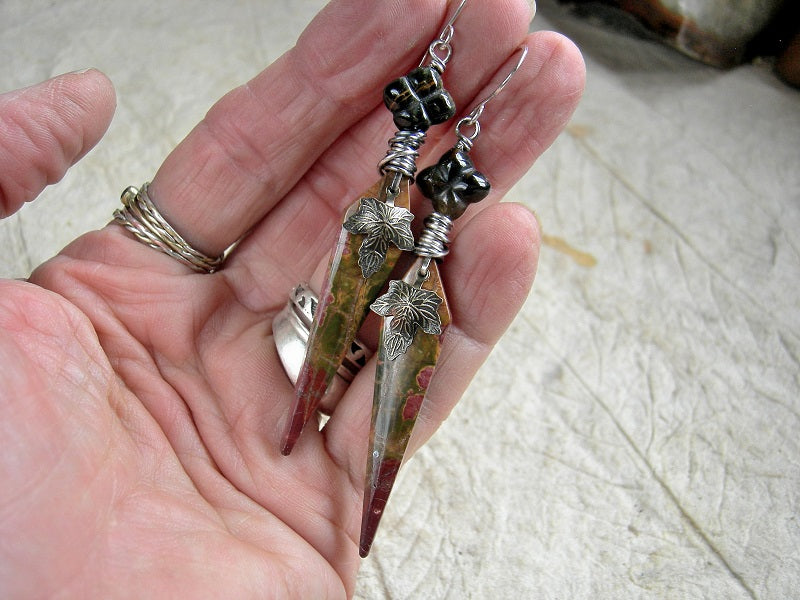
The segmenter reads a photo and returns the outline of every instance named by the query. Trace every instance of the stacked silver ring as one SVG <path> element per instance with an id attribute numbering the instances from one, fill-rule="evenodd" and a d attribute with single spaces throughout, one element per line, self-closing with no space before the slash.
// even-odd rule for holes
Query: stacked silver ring
<path id="1" fill-rule="evenodd" d="M 125 189 L 120 197 L 124 208 L 115 210 L 113 216 L 115 220 L 129 231 L 139 240 L 147 245 L 168 255 L 196 271 L 209 274 L 215 272 L 223 265 L 227 253 L 214 257 L 210 257 L 195 249 L 162 217 L 149 197 L 148 192 L 149 183 L 145 183 L 140 190 L 132 186 Z"/>

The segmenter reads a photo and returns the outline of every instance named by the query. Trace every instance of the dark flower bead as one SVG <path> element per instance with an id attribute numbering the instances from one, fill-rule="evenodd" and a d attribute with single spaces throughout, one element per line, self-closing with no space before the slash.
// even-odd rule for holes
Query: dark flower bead
<path id="1" fill-rule="evenodd" d="M 437 164 L 423 170 L 417 178 L 417 184 L 424 196 L 431 200 L 435 211 L 454 219 L 460 217 L 465 211 L 468 205 L 482 200 L 490 193 L 491 185 L 487 178 L 475 168 L 467 153 L 457 148 L 453 148 L 442 156 Z"/>
<path id="2" fill-rule="evenodd" d="M 430 126 L 444 122 L 453 116 L 456 111 L 455 104 L 451 96 L 443 87 L 440 73 L 431 67 L 419 67 L 407 75 L 396 80 L 387 85 L 384 91 L 384 102 L 387 108 L 393 113 L 395 125 L 401 130 L 426 131 Z"/>

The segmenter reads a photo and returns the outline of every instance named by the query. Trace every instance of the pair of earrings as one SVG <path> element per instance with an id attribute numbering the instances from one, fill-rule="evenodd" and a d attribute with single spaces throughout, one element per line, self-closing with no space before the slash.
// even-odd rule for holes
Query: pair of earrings
<path id="1" fill-rule="evenodd" d="M 445 122 L 456 114 L 455 104 L 443 85 L 442 75 L 452 54 L 453 25 L 467 1 L 463 0 L 416 70 L 390 83 L 384 90 L 384 103 L 393 114 L 398 131 L 389 141 L 389 151 L 378 167 L 383 177 L 347 210 L 309 336 L 305 359 L 296 384 L 297 395 L 280 451 L 289 454 L 309 419 L 314 415 L 370 310 L 383 317 L 379 342 L 359 551 L 364 558 L 370 549 L 438 359 L 443 334 L 451 319 L 437 262 L 448 254 L 449 235 L 455 219 L 463 215 L 469 205 L 484 199 L 490 193 L 490 181 L 475 168 L 468 154 L 480 132 L 479 120 L 487 104 L 506 86 L 527 56 L 528 48 L 523 46 L 519 61 L 498 87 L 454 127 L 458 142 L 434 165 L 422 171 L 417 178 L 418 188 L 434 205 L 416 244 L 411 230 L 410 187 L 416 177 L 416 160 L 430 126 Z M 379 296 L 403 251 L 413 251 L 417 257 L 403 278 L 390 281 L 387 292 Z"/>

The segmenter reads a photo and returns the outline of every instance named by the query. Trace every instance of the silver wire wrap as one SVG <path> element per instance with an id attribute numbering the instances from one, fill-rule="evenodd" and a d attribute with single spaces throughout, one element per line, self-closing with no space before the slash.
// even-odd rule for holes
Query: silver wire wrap
<path id="1" fill-rule="evenodd" d="M 425 258 L 441 258 L 445 256 L 449 253 L 449 234 L 453 225 L 453 219 L 450 217 L 437 212 L 434 212 L 424 219 L 424 228 L 415 247 L 415 253 L 419 256 Z"/>
<path id="2" fill-rule="evenodd" d="M 426 137 L 426 133 L 421 131 L 397 131 L 395 135 L 389 141 L 389 149 L 386 155 L 380 162 L 378 166 L 380 172 L 385 175 L 387 171 L 399 173 L 413 181 L 417 170 L 416 160 L 419 155 L 419 149 L 424 142 Z"/>
<path id="3" fill-rule="evenodd" d="M 113 214 L 114 219 L 143 243 L 168 255 L 198 272 L 210 274 L 219 269 L 227 256 L 227 252 L 215 257 L 210 257 L 195 249 L 167 223 L 158 211 L 148 195 L 148 182 L 139 189 L 132 186 L 125 189 L 121 196 L 123 208 L 115 210 Z"/>

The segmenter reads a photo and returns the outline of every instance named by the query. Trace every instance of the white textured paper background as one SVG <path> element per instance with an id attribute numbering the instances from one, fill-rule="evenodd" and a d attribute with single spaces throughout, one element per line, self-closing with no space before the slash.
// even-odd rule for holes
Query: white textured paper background
<path id="1" fill-rule="evenodd" d="M 570 598 L 791 598 L 800 596 L 800 298 L 800 93 L 777 82 L 766 65 L 744 66 L 728 73 L 705 67 L 652 43 L 630 39 L 566 18 L 550 3 L 541 6 L 534 28 L 556 27 L 571 35 L 584 49 L 588 72 L 587 94 L 567 131 L 509 195 L 538 212 L 545 235 L 539 277 L 526 306 L 441 431 L 402 472 L 371 556 L 363 564 L 356 597 L 363 599 Z M 123 187 L 149 179 L 165 156 L 222 93 L 253 76 L 288 47 L 322 4 L 321 0 L 153 1 L 1 0 L 0 11 L 0 91 L 27 85 L 61 72 L 95 66 L 108 73 L 117 88 L 119 107 L 107 138 L 61 182 L 0 226 L 1 276 L 21 277 L 81 232 L 106 224 Z"/>

